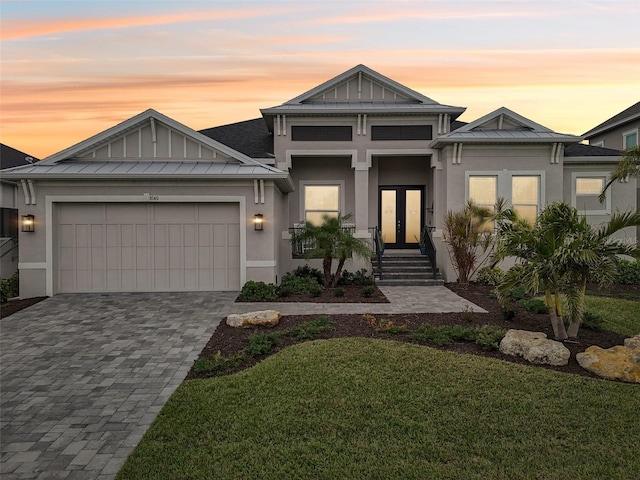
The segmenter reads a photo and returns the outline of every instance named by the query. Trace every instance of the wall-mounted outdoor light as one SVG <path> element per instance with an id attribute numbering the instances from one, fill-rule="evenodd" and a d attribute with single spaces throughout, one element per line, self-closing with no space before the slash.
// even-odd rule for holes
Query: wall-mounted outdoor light
<path id="1" fill-rule="evenodd" d="M 21 227 L 21 231 L 24 232 L 34 232 L 35 224 L 35 219 L 34 215 L 30 214 L 27 214 L 22 216 Z"/>
<path id="2" fill-rule="evenodd" d="M 253 223 L 254 221 L 254 230 L 257 231 L 262 231 L 263 229 L 264 223 L 264 219 L 262 214 L 256 214 L 255 213 Z"/>

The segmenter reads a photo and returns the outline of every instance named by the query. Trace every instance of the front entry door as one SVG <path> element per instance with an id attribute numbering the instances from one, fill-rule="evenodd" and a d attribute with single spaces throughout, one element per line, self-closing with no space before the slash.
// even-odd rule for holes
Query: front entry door
<path id="1" fill-rule="evenodd" d="M 379 187 L 379 224 L 382 237 L 385 243 L 385 248 L 395 249 L 410 248 L 417 248 L 422 228 L 424 224 L 423 214 L 424 210 L 424 188 L 417 186 L 396 186 L 392 187 Z"/>

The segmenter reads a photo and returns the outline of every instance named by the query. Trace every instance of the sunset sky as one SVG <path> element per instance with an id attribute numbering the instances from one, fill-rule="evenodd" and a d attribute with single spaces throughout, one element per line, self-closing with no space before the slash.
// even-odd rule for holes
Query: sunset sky
<path id="1" fill-rule="evenodd" d="M 461 120 L 471 121 L 503 105 L 559 132 L 580 134 L 640 100 L 640 0 L 579 1 L 575 0 L 545 1 L 361 1 L 355 0 L 183 1 L 141 0 L 119 1 L 0 1 L 1 41 L 0 141 L 37 157 L 46 157 L 151 107 L 193 128 L 200 129 L 260 117 L 259 109 L 282 103 L 361 63 L 444 104 L 468 107 Z"/>

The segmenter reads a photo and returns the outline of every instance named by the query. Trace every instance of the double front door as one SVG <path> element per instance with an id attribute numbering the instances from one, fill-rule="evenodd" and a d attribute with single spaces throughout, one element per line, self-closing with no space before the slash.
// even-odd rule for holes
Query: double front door
<path id="1" fill-rule="evenodd" d="M 419 186 L 387 186 L 379 188 L 379 224 L 382 237 L 385 243 L 385 248 L 395 249 L 410 248 L 417 248 L 421 232 L 424 225 L 424 188 Z"/>

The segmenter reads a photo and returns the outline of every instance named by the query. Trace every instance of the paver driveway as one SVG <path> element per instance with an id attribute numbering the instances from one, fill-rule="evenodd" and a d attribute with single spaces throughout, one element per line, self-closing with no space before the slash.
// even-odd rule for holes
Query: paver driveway
<path id="1" fill-rule="evenodd" d="M 165 402 L 180 383 L 237 294 L 236 293 L 195 293 L 58 295 L 0 321 L 0 417 L 0 472 L 2 479 L 53 479 L 112 478 L 143 435 Z"/>

